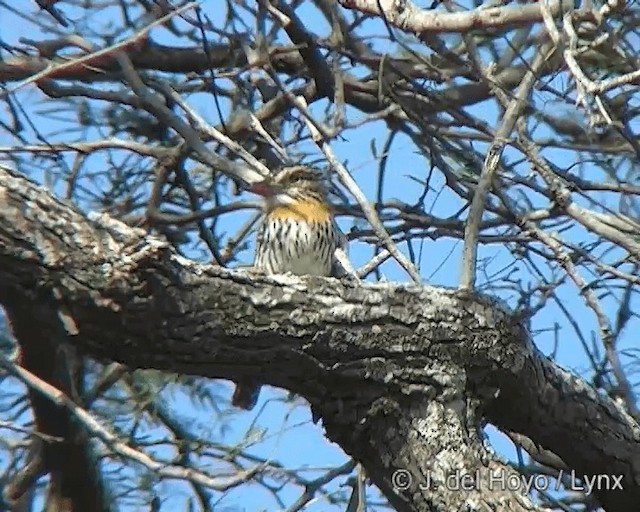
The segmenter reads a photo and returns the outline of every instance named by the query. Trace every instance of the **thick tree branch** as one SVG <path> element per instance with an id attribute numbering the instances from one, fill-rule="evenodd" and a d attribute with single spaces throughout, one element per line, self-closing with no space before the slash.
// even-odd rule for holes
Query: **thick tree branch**
<path id="1" fill-rule="evenodd" d="M 67 342 L 94 357 L 119 361 L 133 367 L 154 368 L 224 379 L 259 375 L 261 381 L 297 392 L 308 399 L 316 416 L 321 417 L 329 437 L 365 466 L 367 473 L 398 510 L 457 510 L 471 501 L 514 511 L 535 509 L 521 493 L 503 489 L 495 475 L 511 479 L 516 473 L 485 451 L 478 432 L 483 417 L 502 428 L 521 434 L 556 454 L 579 475 L 621 475 L 622 490 L 594 489 L 597 498 L 609 511 L 635 511 L 640 500 L 640 428 L 620 407 L 538 353 L 517 318 L 491 299 L 459 291 L 424 286 L 391 284 L 357 285 L 326 278 L 265 277 L 199 264 L 177 256 L 168 244 L 102 215 L 88 218 L 12 171 L 0 169 L 0 302 L 7 307 L 10 317 L 29 313 L 43 332 L 66 331 Z M 473 482 L 472 488 L 450 491 L 450 474 Z M 398 482 L 398 470 L 409 472 Z M 398 489 L 411 478 L 407 489 Z"/>
<path id="2" fill-rule="evenodd" d="M 340 4 L 345 8 L 359 11 L 366 14 L 383 17 L 389 23 L 402 30 L 420 35 L 431 33 L 454 32 L 464 32 L 477 29 L 504 28 L 523 25 L 542 20 L 542 8 L 536 3 L 527 5 L 492 7 L 488 8 L 483 7 L 467 11 L 457 12 L 437 12 L 431 9 L 421 9 L 412 2 L 405 0 L 340 0 Z M 547 8 L 552 15 L 556 15 L 574 7 L 568 1 L 564 6 L 562 0 L 552 0 Z"/>
<path id="3" fill-rule="evenodd" d="M 146 38 L 127 48 L 125 52 L 137 70 L 152 70 L 173 73 L 200 73 L 210 68 L 241 68 L 249 66 L 256 67 L 260 62 L 250 64 L 239 40 L 225 44 L 211 45 L 207 53 L 200 47 L 169 47 Z M 378 79 L 378 69 L 383 61 L 388 63 L 391 69 L 400 71 L 407 76 L 444 80 L 442 76 L 434 74 L 430 67 L 420 66 L 413 61 L 374 54 L 361 57 L 364 63 L 375 72 L 364 79 L 358 79 L 347 73 L 342 77 L 346 102 L 364 112 L 378 112 L 388 106 L 379 96 L 381 86 Z M 474 104 L 489 98 L 492 93 L 486 83 L 473 83 L 454 85 L 433 93 L 432 101 L 426 102 L 410 95 L 407 106 L 425 115 L 440 112 L 449 108 Z M 51 83 L 56 83 L 56 91 L 46 85 L 45 94 L 53 95 L 60 87 L 55 79 L 89 82 L 94 81 L 118 81 L 120 67 L 114 54 L 106 54 L 98 64 L 94 63 L 90 67 L 79 65 L 65 67 L 46 74 Z M 25 55 L 0 62 L 0 80 L 7 82 L 24 81 L 50 67 L 55 67 L 57 61 L 51 57 Z M 298 77 L 306 64 L 295 47 L 274 46 L 269 56 L 270 62 L 276 71 Z M 513 65 L 496 74 L 494 78 L 496 85 L 506 89 L 516 87 L 528 71 L 528 66 Z M 273 115 L 275 111 L 284 110 L 289 104 L 285 97 L 279 96 L 255 112 L 259 119 Z M 560 52 L 547 62 L 545 75 L 556 71 L 563 63 Z M 324 97 L 312 82 L 309 86 L 312 90 L 306 96 L 307 101 Z M 31 42 L 37 49 L 62 44 L 58 40 Z M 86 95 L 86 91 L 81 93 L 78 84 L 70 89 L 62 89 L 66 95 Z M 67 55 L 65 62 L 83 58 L 84 52 Z"/>

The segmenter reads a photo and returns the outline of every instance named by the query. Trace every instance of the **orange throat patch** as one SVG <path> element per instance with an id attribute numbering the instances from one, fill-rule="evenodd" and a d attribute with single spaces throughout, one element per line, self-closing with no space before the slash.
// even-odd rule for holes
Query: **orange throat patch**
<path id="1" fill-rule="evenodd" d="M 289 205 L 280 205 L 274 208 L 267 213 L 268 217 L 273 219 L 290 220 L 312 222 L 324 222 L 330 220 L 332 216 L 331 210 L 327 204 L 313 199 L 301 200 Z"/>

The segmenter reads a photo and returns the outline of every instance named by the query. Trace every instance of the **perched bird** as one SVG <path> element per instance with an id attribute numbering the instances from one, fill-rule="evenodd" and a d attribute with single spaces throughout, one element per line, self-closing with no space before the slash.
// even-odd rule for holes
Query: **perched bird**
<path id="1" fill-rule="evenodd" d="M 290 273 L 297 275 L 334 276 L 336 263 L 334 257 L 335 248 L 346 246 L 346 239 L 336 224 L 331 206 L 327 198 L 327 191 L 318 173 L 306 166 L 299 165 L 282 169 L 271 182 L 267 181 L 256 184 L 250 190 L 265 197 L 264 206 L 264 217 L 258 233 L 254 268 L 267 274 Z M 261 385 L 256 381 L 245 380 L 237 384 L 232 400 L 233 405 L 249 410 L 255 406 Z"/>

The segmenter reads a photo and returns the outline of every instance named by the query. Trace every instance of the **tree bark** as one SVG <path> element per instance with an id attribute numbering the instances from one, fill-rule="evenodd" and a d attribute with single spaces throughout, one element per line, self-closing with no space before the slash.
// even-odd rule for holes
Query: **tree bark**
<path id="1" fill-rule="evenodd" d="M 14 172 L 0 168 L 0 300 L 13 322 L 28 313 L 44 333 L 64 329 L 66 342 L 94 358 L 119 361 L 132 367 L 153 368 L 214 378 L 235 379 L 259 375 L 261 382 L 285 388 L 308 398 L 315 416 L 323 421 L 328 437 L 363 464 L 369 476 L 399 511 L 482 509 L 483 504 L 496 510 L 535 510 L 516 471 L 485 449 L 480 429 L 485 418 L 500 428 L 523 434 L 558 455 L 578 476 L 610 475 L 593 492 L 607 511 L 635 511 L 640 501 L 640 426 L 614 402 L 598 394 L 581 379 L 561 369 L 537 351 L 517 316 L 489 297 L 442 288 L 401 284 L 356 284 L 329 278 L 282 276 L 267 277 L 193 262 L 177 255 L 167 243 L 103 215 L 85 215 Z M 622 490 L 613 485 L 612 476 L 621 476 Z"/>

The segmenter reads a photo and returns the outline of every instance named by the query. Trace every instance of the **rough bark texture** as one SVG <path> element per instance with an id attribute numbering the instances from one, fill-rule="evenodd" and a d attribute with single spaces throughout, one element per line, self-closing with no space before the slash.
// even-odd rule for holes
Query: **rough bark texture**
<path id="1" fill-rule="evenodd" d="M 484 448 L 479 432 L 483 416 L 499 427 L 522 433 L 557 454 L 579 475 L 623 475 L 622 490 L 595 489 L 598 500 L 610 511 L 636 511 L 640 500 L 640 427 L 612 401 L 597 394 L 580 379 L 564 371 L 536 351 L 520 321 L 492 299 L 441 288 L 394 284 L 357 285 L 328 278 L 267 277 L 195 263 L 177 256 L 167 244 L 101 215 L 88 218 L 12 171 L 0 170 L 0 303 L 7 305 L 10 318 L 29 310 L 43 333 L 65 329 L 67 342 L 93 357 L 123 362 L 132 367 L 154 368 L 218 378 L 259 377 L 259 381 L 292 390 L 308 399 L 316 416 L 322 419 L 328 437 L 363 464 L 368 474 L 398 510 L 488 510 L 531 510 L 535 507 L 517 490 L 504 489 L 500 482 L 516 474 Z M 472 484 L 461 490 L 450 490 L 452 473 Z"/>

